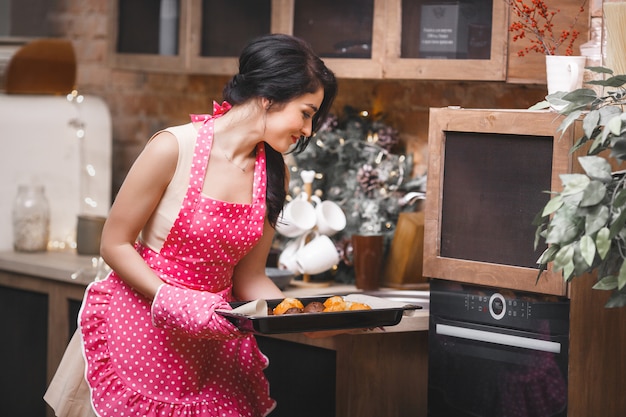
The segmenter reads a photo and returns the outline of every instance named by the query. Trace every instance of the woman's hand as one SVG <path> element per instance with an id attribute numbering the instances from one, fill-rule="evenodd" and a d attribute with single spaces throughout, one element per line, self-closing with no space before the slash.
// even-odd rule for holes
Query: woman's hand
<path id="1" fill-rule="evenodd" d="M 233 278 L 233 295 L 237 300 L 248 301 L 259 299 L 279 299 L 284 298 L 284 294 L 265 273 L 265 269 L 274 234 L 274 230 L 266 219 L 264 226 L 263 235 L 255 247 L 239 262 L 235 268 Z"/>
<path id="2" fill-rule="evenodd" d="M 219 309 L 230 310 L 230 305 L 219 295 L 208 292 L 176 287 L 163 283 L 158 290 L 151 306 L 151 314 L 153 323 L 156 327 L 183 332 L 191 337 L 218 340 L 230 340 L 245 335 L 225 318 L 215 311 Z"/>

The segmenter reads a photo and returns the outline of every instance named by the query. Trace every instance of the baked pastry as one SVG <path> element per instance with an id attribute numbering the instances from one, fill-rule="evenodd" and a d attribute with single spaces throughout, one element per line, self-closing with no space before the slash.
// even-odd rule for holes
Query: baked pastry
<path id="1" fill-rule="evenodd" d="M 347 302 L 348 310 L 371 310 L 371 307 L 368 305 L 364 303 L 358 302 Z"/>
<path id="2" fill-rule="evenodd" d="M 324 306 L 324 312 L 331 312 L 346 311 L 346 304 L 342 296 L 332 296 L 325 300 L 323 304 Z"/>
<path id="3" fill-rule="evenodd" d="M 289 298 L 289 297 L 282 300 L 273 310 L 273 315 L 281 315 L 286 313 L 289 309 L 294 308 L 303 310 L 304 306 L 300 300 L 296 298 Z"/>
<path id="4" fill-rule="evenodd" d="M 296 298 L 284 298 L 277 306 L 270 310 L 271 314 L 276 315 L 325 312 L 336 312 L 362 310 L 371 310 L 370 306 L 366 304 L 358 302 L 346 301 L 340 296 L 333 296 L 326 299 L 323 303 L 317 301 L 309 302 L 305 308 L 302 302 Z"/>

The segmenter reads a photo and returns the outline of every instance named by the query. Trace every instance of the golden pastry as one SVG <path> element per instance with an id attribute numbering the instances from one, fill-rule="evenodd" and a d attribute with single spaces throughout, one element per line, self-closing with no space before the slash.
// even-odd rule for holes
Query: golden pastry
<path id="1" fill-rule="evenodd" d="M 357 302 L 349 302 L 348 305 L 348 310 L 352 311 L 355 310 L 371 310 L 371 307 L 368 305 L 363 303 Z"/>
<path id="2" fill-rule="evenodd" d="M 295 298 L 284 298 L 273 310 L 273 314 L 278 315 L 285 314 L 290 308 L 305 309 L 302 303 L 299 299 Z"/>

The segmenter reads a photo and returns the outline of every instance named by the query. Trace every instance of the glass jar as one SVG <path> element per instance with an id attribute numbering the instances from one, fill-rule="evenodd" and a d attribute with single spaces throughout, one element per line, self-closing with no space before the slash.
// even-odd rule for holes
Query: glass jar
<path id="1" fill-rule="evenodd" d="M 44 187 L 40 185 L 20 185 L 13 206 L 12 214 L 13 228 L 13 236 L 14 250 L 20 252 L 35 252 L 47 250 L 49 235 L 50 212 L 48 200 L 45 195 Z"/>

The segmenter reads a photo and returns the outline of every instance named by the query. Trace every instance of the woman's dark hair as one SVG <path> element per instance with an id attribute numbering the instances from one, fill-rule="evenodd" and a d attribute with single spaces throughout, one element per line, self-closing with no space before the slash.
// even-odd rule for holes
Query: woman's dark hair
<path id="1" fill-rule="evenodd" d="M 274 105 L 284 104 L 304 94 L 316 92 L 321 87 L 325 93 L 319 111 L 314 116 L 312 122 L 312 133 L 315 133 L 328 114 L 337 93 L 337 83 L 334 75 L 312 49 L 310 45 L 301 39 L 286 34 L 272 34 L 253 39 L 243 50 L 239 59 L 239 73 L 234 76 L 223 90 L 223 99 L 234 105 L 243 103 L 253 98 L 262 97 L 268 99 Z M 267 160 L 267 177 L 268 183 L 267 192 L 268 218 L 271 224 L 275 225 L 286 198 L 285 183 L 285 166 L 282 154 L 265 144 Z M 293 152 L 298 153 L 306 149 L 311 137 L 299 139 Z"/>

